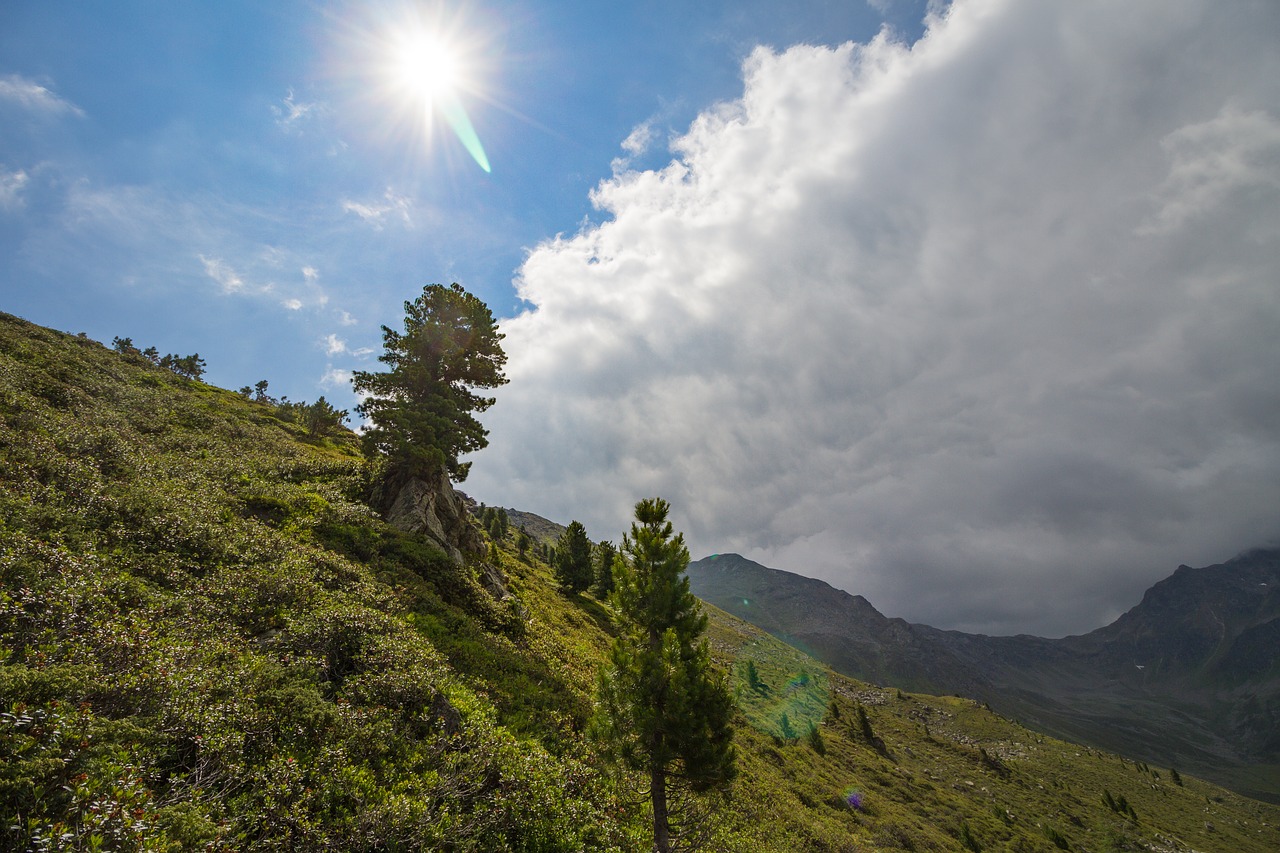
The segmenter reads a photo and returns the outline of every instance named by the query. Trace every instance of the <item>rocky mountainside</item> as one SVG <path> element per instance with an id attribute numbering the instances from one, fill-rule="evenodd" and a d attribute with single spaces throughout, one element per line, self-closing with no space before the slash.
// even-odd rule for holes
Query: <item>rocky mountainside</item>
<path id="1" fill-rule="evenodd" d="M 885 617 L 865 600 L 818 581 L 761 566 L 737 555 L 718 555 L 692 563 L 689 573 L 695 594 L 806 651 L 846 674 L 882 684 L 933 693 L 955 693 L 974 698 L 1041 731 L 1106 748 L 1146 761 L 1186 769 L 1258 798 L 1280 801 L 1280 550 L 1255 550 L 1220 565 L 1197 569 L 1184 566 L 1146 592 L 1141 602 L 1110 625 L 1084 635 L 1052 640 L 1028 636 L 992 637 L 947 631 Z"/>
<path id="2" fill-rule="evenodd" d="M 566 530 L 565 526 L 549 520 L 530 512 L 523 511 L 513 508 L 503 508 L 508 515 L 511 529 L 516 530 L 523 529 L 534 541 L 554 544 Z"/>

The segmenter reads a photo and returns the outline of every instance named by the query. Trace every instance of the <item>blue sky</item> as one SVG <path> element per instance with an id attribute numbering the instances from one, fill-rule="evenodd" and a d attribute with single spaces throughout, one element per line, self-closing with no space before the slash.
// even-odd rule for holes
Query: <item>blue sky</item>
<path id="1" fill-rule="evenodd" d="M 274 394 L 353 406 L 348 373 L 376 366 L 381 324 L 399 325 L 402 304 L 427 283 L 459 281 L 490 303 L 506 334 L 510 381 L 484 419 L 492 434 L 463 488 L 480 500 L 584 522 L 594 538 L 618 538 L 638 497 L 666 496 L 696 556 L 729 550 L 863 594 L 889 615 L 985 633 L 1085 631 L 1112 619 L 1179 564 L 1205 565 L 1280 539 L 1280 297 L 1280 6 L 1262 0 L 958 1 L 599 3 L 5 3 L 0 10 L 0 309 L 55 328 L 206 358 L 210 382 L 233 389 L 266 378 Z M 436 22 L 460 58 L 458 95 L 493 168 L 484 172 L 436 111 L 429 131 L 389 69 L 398 37 Z"/>
<path id="2" fill-rule="evenodd" d="M 739 65 L 753 45 L 868 38 L 885 16 L 859 3 L 683 3 L 512 2 L 431 4 L 430 3 L 7 3 L 0 12 L 0 78 L 7 79 L 0 156 L 17 200 L 5 213 L 0 274 L 7 311 L 107 341 L 116 335 L 207 357 L 212 382 L 231 387 L 267 377 L 276 393 L 354 401 L 349 391 L 324 379 L 329 368 L 349 369 L 330 334 L 357 350 L 379 346 L 378 326 L 398 321 L 400 303 L 427 282 L 461 280 L 503 317 L 521 309 L 511 282 L 528 249 L 596 214 L 588 198 L 635 127 L 648 122 L 662 135 L 687 124 L 699 110 L 741 91 Z M 379 93 L 381 68 L 396 32 L 438 19 L 469 48 L 475 89 L 461 96 L 494 167 L 486 175 L 439 120 L 431 133 L 401 119 L 406 105 Z M 901 24 L 919 31 L 919 9 Z"/>

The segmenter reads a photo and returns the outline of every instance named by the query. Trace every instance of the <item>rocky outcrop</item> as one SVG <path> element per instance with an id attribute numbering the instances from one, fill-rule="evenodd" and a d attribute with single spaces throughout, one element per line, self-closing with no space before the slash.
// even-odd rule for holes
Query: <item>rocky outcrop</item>
<path id="1" fill-rule="evenodd" d="M 463 564 L 467 555 L 483 555 L 484 544 L 478 529 L 472 524 L 466 495 L 453 487 L 443 467 L 435 476 L 410 478 L 396 485 L 388 484 L 384 493 L 385 517 L 389 523 L 403 531 L 424 536 L 438 545 L 456 564 Z"/>

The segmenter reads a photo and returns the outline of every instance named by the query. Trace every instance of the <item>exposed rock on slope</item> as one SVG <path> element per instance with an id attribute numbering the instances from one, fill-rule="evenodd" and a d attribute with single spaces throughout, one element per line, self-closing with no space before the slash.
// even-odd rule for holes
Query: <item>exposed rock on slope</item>
<path id="1" fill-rule="evenodd" d="M 471 523 L 467 497 L 453 487 L 442 467 L 435 476 L 428 478 L 413 478 L 395 488 L 389 489 L 386 516 L 389 523 L 406 532 L 423 535 L 441 547 L 455 563 L 462 564 L 465 554 L 481 555 L 484 550 L 483 540 L 475 526 Z"/>

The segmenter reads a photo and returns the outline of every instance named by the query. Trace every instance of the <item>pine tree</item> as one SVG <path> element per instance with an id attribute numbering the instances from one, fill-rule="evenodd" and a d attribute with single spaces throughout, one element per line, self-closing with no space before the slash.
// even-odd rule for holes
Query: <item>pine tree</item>
<path id="1" fill-rule="evenodd" d="M 753 691 L 758 692 L 765 692 L 765 688 L 760 678 L 757 666 L 752 658 L 746 661 L 745 674 L 749 688 Z"/>
<path id="2" fill-rule="evenodd" d="M 131 337 L 123 337 L 115 336 L 112 342 L 112 350 L 123 355 L 136 355 L 142 353 L 135 346 Z"/>
<path id="3" fill-rule="evenodd" d="M 561 536 L 556 548 L 555 571 L 557 578 L 564 587 L 575 593 L 586 589 L 592 582 L 591 543 L 582 524 L 574 519 Z"/>
<path id="4" fill-rule="evenodd" d="M 869 719 L 864 707 L 860 703 L 857 706 L 857 717 L 860 731 L 864 739 L 867 743 L 874 743 L 876 738 Z"/>
<path id="5" fill-rule="evenodd" d="M 682 535 L 675 535 L 667 516 L 670 506 L 662 499 L 645 499 L 635 506 L 636 521 L 622 543 L 622 558 L 614 562 L 615 591 L 611 597 L 620 631 L 611 649 L 609 662 L 600 674 L 594 730 L 609 753 L 627 768 L 642 773 L 649 779 L 653 818 L 654 851 L 667 853 L 683 827 L 671 825 L 669 798 L 724 788 L 737 773 L 730 721 L 733 700 L 724 682 L 713 673 L 705 632 L 707 622 L 684 574 L 690 559 Z"/>
<path id="6" fill-rule="evenodd" d="M 335 432 L 345 424 L 349 414 L 347 410 L 339 410 L 332 406 L 322 395 L 313 403 L 302 407 L 302 423 L 312 437 L 328 435 Z"/>
<path id="7" fill-rule="evenodd" d="M 356 409 L 371 422 L 363 434 L 367 450 L 387 457 L 390 478 L 431 475 L 444 466 L 457 481 L 464 480 L 470 463 L 458 463 L 459 455 L 487 447 L 487 432 L 471 413 L 485 411 L 495 400 L 477 395 L 475 389 L 495 388 L 507 382 L 502 372 L 506 359 L 492 315 L 486 304 L 456 283 L 448 287 L 437 284 L 428 285 L 416 300 L 405 303 L 404 333 L 383 326 L 384 352 L 378 359 L 391 368 L 385 373 L 358 371 L 353 374 L 354 390 L 368 394 Z"/>
<path id="8" fill-rule="evenodd" d="M 617 550 L 611 541 L 602 541 L 596 546 L 594 560 L 594 577 L 591 591 L 598 597 L 605 600 L 612 592 L 614 587 L 613 572 L 613 563 L 617 556 Z"/>

